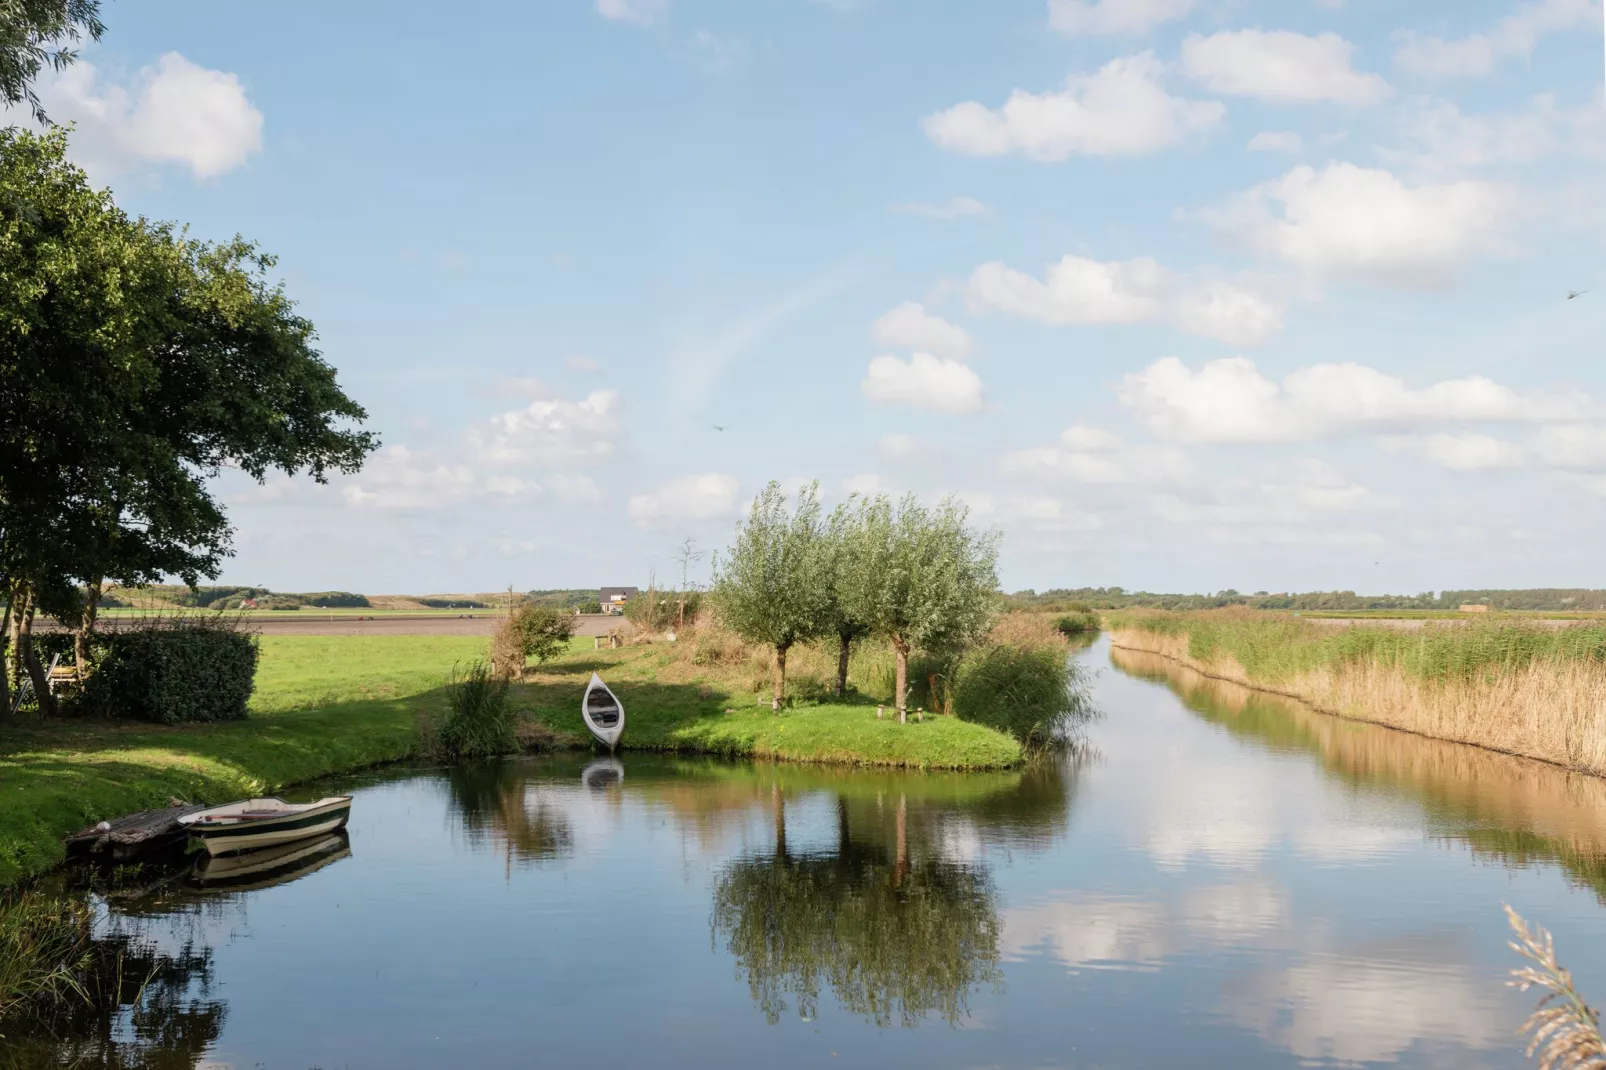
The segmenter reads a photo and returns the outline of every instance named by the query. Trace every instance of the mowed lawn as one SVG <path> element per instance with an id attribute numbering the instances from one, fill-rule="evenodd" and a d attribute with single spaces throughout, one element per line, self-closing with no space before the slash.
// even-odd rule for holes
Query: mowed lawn
<path id="1" fill-rule="evenodd" d="M 173 727 L 105 722 L 17 723 L 0 726 L 0 886 L 48 869 L 63 859 L 62 837 L 98 821 L 169 803 L 169 798 L 217 803 L 416 756 L 420 723 L 443 713 L 446 681 L 455 668 L 486 656 L 486 637 L 380 636 L 264 636 L 251 717 L 241 722 Z M 1013 740 L 987 728 L 941 716 L 905 725 L 876 718 L 874 704 L 804 706 L 775 715 L 742 684 L 695 676 L 665 648 L 649 646 L 593 651 L 591 639 L 575 639 L 570 653 L 514 687 L 514 702 L 530 717 L 550 727 L 560 743 L 588 746 L 579 715 L 579 701 L 591 672 L 600 672 L 620 696 L 627 709 L 626 748 L 922 769 L 995 769 L 1016 765 L 1022 754 Z"/>

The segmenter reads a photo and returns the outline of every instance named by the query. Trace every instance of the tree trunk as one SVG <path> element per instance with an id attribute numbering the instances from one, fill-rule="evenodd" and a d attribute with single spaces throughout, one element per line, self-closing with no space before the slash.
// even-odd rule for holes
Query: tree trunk
<path id="1" fill-rule="evenodd" d="M 35 651 L 32 642 L 31 629 L 36 609 L 36 599 L 30 590 L 27 597 L 25 614 L 17 631 L 17 646 L 23 665 L 31 680 L 41 715 L 53 717 L 57 714 L 57 707 L 49 688 L 48 676 Z"/>
<path id="2" fill-rule="evenodd" d="M 790 644 L 783 644 L 777 643 L 775 649 L 775 665 L 773 675 L 773 687 L 772 710 L 778 713 L 781 708 L 785 679 L 787 654 Z"/>
<path id="3" fill-rule="evenodd" d="M 89 641 L 94 630 L 103 580 L 98 580 L 87 587 L 78 627 L 74 633 L 74 654 L 79 683 L 83 683 L 89 667 Z"/>
<path id="4" fill-rule="evenodd" d="M 847 684 L 852 637 L 850 633 L 844 632 L 840 636 L 839 660 L 836 687 L 836 694 L 838 698 L 844 698 Z"/>
<path id="5" fill-rule="evenodd" d="M 10 649 L 11 604 L 9 597 L 0 619 L 0 636 L 4 636 L 4 646 L 0 648 L 0 717 L 9 716 L 11 706 L 10 685 L 11 666 L 9 653 Z"/>
<path id="6" fill-rule="evenodd" d="M 892 639 L 896 657 L 895 698 L 895 706 L 901 718 L 906 709 L 908 682 L 908 660 L 910 649 L 909 642 L 895 635 Z"/>

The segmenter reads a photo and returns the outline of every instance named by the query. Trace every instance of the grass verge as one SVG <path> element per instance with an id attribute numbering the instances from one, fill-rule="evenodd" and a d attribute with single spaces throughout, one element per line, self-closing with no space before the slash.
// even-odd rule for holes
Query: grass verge
<path id="1" fill-rule="evenodd" d="M 485 653 L 484 637 L 262 637 L 263 657 L 250 720 L 222 724 L 167 726 L 82 722 L 0 728 L 0 886 L 46 870 L 63 860 L 63 836 L 103 819 L 167 804 L 170 797 L 209 803 L 274 791 L 314 779 L 405 759 L 419 752 L 419 723 L 441 718 L 445 707 L 444 680 L 453 668 Z M 576 640 L 569 655 L 535 671 L 511 691 L 542 744 L 585 746 L 577 705 L 591 671 L 602 672 L 627 706 L 627 748 L 920 769 L 997 769 L 1020 762 L 1020 746 L 993 730 L 942 716 L 904 725 L 876 718 L 873 703 L 801 705 L 776 716 L 755 706 L 748 666 L 698 665 L 691 646 L 639 646 L 592 652 L 589 640 Z M 871 652 L 863 671 L 880 673 L 879 656 Z"/>

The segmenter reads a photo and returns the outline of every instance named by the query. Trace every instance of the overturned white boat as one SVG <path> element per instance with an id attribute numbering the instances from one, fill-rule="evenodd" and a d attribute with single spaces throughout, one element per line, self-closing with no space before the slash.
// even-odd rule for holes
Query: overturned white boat
<path id="1" fill-rule="evenodd" d="M 615 749 L 625 727 L 625 716 L 623 706 L 597 674 L 593 673 L 582 700 L 582 715 L 587 728 L 597 740 L 604 744 L 611 752 Z"/>
<path id="2" fill-rule="evenodd" d="M 198 811 L 178 818 L 180 825 L 212 855 L 230 854 L 328 834 L 344 827 L 349 817 L 351 796 L 326 797 L 308 804 L 292 804 L 278 798 L 256 798 Z"/>

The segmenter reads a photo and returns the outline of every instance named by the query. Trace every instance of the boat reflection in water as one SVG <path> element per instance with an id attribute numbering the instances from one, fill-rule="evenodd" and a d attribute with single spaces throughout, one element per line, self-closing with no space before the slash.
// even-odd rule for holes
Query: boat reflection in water
<path id="1" fill-rule="evenodd" d="M 589 763 L 581 773 L 581 781 L 587 789 L 595 791 L 605 790 L 619 786 L 624 780 L 625 771 L 623 763 L 612 756 Z"/>
<path id="2" fill-rule="evenodd" d="M 203 892 L 230 891 L 238 892 L 258 890 L 290 883 L 351 855 L 348 833 L 343 830 L 328 835 L 255 850 L 220 856 L 201 856 L 188 879 L 192 887 Z"/>

